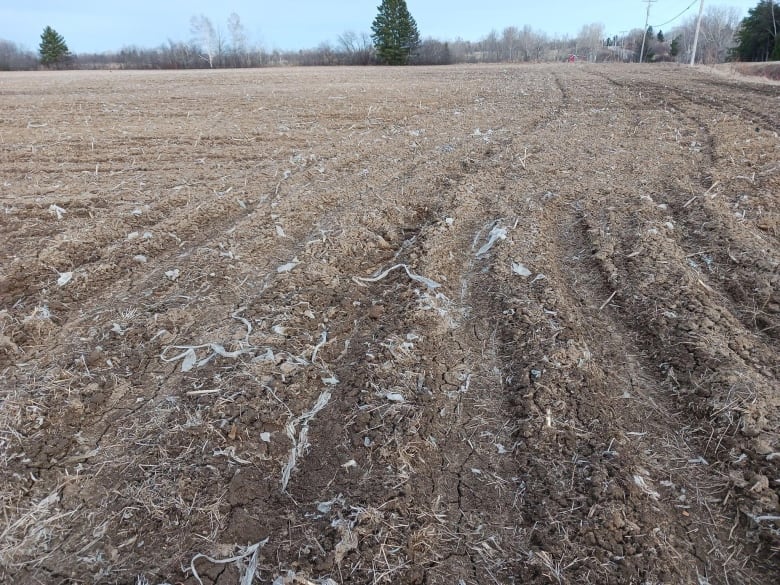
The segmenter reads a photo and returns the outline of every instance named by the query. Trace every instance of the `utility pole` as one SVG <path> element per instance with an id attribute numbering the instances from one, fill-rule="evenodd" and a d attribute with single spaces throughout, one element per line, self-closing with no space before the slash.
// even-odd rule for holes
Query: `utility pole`
<path id="1" fill-rule="evenodd" d="M 694 40 L 690 64 L 692 68 L 695 64 L 695 61 L 698 42 L 703 11 L 704 4 L 704 0 L 701 0 L 694 39 Z"/>
<path id="2" fill-rule="evenodd" d="M 621 62 L 625 62 L 625 36 L 628 31 L 623 30 L 625 31 L 620 31 L 621 39 L 621 46 L 619 49 L 619 57 Z"/>
<path id="3" fill-rule="evenodd" d="M 644 51 L 646 40 L 649 22 L 649 17 L 651 5 L 658 0 L 642 0 L 647 3 L 646 22 L 645 22 L 643 38 L 642 46 L 640 52 L 640 56 L 639 63 L 643 62 L 644 55 Z"/>

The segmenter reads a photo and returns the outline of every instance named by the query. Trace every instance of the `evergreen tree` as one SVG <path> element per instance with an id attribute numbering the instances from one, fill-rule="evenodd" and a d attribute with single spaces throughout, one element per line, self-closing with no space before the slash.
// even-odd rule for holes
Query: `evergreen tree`
<path id="1" fill-rule="evenodd" d="M 665 37 L 662 30 L 659 30 L 658 34 L 657 35 L 657 41 L 662 43 L 665 42 Z"/>
<path id="2" fill-rule="evenodd" d="M 673 39 L 670 46 L 670 56 L 674 58 L 678 56 L 680 52 L 680 37 L 678 36 Z"/>
<path id="3" fill-rule="evenodd" d="M 411 56 L 420 43 L 420 37 L 416 22 L 409 11 L 405 0 L 383 0 L 378 9 L 378 13 L 372 24 L 372 38 L 379 60 L 384 63 L 392 65 L 402 65 L 407 64 Z"/>
<path id="4" fill-rule="evenodd" d="M 58 64 L 66 59 L 70 55 L 69 50 L 63 36 L 58 33 L 50 26 L 46 26 L 41 36 L 41 41 L 39 47 L 40 58 L 42 64 L 48 67 Z"/>
<path id="5" fill-rule="evenodd" d="M 780 57 L 780 51 L 777 50 L 778 40 L 777 30 L 780 25 L 780 7 L 772 0 L 761 0 L 758 5 L 748 11 L 748 16 L 743 19 L 736 34 L 737 46 L 732 50 L 731 57 L 736 60 L 745 61 L 764 61 Z"/>
<path id="6" fill-rule="evenodd" d="M 445 41 L 443 51 L 442 64 L 447 65 L 452 64 L 452 58 L 451 53 L 448 42 Z M 780 49 L 780 45 L 778 45 L 777 49 Z"/>

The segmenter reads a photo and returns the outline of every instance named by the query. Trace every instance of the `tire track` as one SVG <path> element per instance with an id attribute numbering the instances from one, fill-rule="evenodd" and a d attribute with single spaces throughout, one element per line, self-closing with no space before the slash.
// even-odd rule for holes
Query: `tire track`
<path id="1" fill-rule="evenodd" d="M 683 120 L 683 125 L 700 129 L 705 135 L 702 160 L 688 159 L 677 166 L 674 177 L 663 180 L 659 191 L 668 203 L 670 219 L 679 227 L 677 239 L 686 252 L 687 261 L 699 271 L 701 280 L 716 287 L 724 296 L 731 312 L 746 328 L 763 337 L 774 338 L 777 334 L 777 318 L 773 312 L 778 305 L 776 290 L 778 285 L 777 267 L 780 255 L 777 247 L 757 225 L 757 220 L 750 221 L 749 228 L 752 237 L 745 237 L 745 226 L 735 222 L 734 212 L 721 202 L 725 198 L 733 200 L 729 193 L 735 188 L 734 181 L 726 179 L 724 169 L 728 161 L 733 159 L 738 149 L 719 138 L 721 131 L 714 119 L 722 114 L 722 104 L 717 99 L 709 98 L 697 101 L 682 91 L 662 85 L 644 83 L 630 86 L 644 92 L 650 87 L 653 98 L 666 109 L 671 105 L 674 118 Z M 700 183 L 700 191 L 690 184 L 689 177 L 697 177 Z M 633 253 L 637 249 L 624 249 L 625 254 Z M 669 99 L 669 94 L 681 99 Z M 706 104 L 702 113 L 702 101 Z"/>

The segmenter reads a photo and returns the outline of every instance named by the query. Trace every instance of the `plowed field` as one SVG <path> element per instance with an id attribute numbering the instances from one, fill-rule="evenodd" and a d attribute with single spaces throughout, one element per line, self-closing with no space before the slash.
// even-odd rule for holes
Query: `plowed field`
<path id="1" fill-rule="evenodd" d="M 0 581 L 17 584 L 114 583 L 319 584 L 767 584 L 780 582 L 780 292 L 780 87 L 734 81 L 679 66 L 575 66 L 289 69 L 231 72 L 45 72 L 0 75 Z"/>

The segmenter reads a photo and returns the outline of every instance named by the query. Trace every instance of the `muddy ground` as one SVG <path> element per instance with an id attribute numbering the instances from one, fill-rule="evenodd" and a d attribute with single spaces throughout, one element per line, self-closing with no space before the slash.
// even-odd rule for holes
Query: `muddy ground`
<path id="1" fill-rule="evenodd" d="M 777 583 L 780 578 L 780 396 L 778 392 L 780 319 L 780 87 L 736 82 L 685 67 L 564 65 L 519 67 L 282 69 L 234 72 L 65 72 L 0 75 L 0 505 L 0 580 L 11 583 L 238 583 L 241 576 L 258 583 L 290 584 Z"/>

